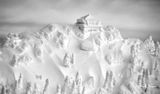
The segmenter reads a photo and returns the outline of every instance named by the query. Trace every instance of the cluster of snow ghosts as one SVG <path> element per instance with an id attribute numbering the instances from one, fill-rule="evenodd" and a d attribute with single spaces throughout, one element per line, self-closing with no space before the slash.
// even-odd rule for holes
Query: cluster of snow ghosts
<path id="1" fill-rule="evenodd" d="M 100 91 L 97 92 L 102 92 L 101 90 L 103 90 L 103 92 L 111 94 L 113 92 L 113 89 L 116 83 L 116 80 L 115 79 L 112 71 L 108 71 L 106 72 L 106 77 L 105 77 L 104 85 L 103 85 L 103 88 L 100 89 Z M 103 90 L 104 89 L 104 90 Z M 101 93 L 100 94 L 101 94 Z"/>
<path id="2" fill-rule="evenodd" d="M 24 77 L 21 73 L 16 80 L 16 88 L 15 86 L 16 90 L 16 94 L 45 94 L 45 93 L 47 89 L 49 84 L 49 80 L 47 79 L 43 80 L 43 85 L 42 86 L 37 83 L 29 82 L 24 80 L 26 79 Z"/>
<path id="3" fill-rule="evenodd" d="M 26 45 L 23 39 L 23 34 L 19 33 L 21 34 L 15 33 L 8 33 L 7 38 L 7 42 L 6 40 L 5 46 L 10 47 L 8 48 L 14 49 L 12 50 L 20 54 L 21 53 L 23 53 L 25 49 Z"/>
<path id="4" fill-rule="evenodd" d="M 69 40 L 68 34 L 70 33 L 70 29 L 69 26 L 63 26 L 55 24 L 50 24 L 52 25 L 47 25 L 46 27 L 42 28 L 40 32 L 39 33 L 40 37 L 44 39 L 46 39 L 53 42 L 56 47 L 61 48 L 67 48 Z"/>
<path id="5" fill-rule="evenodd" d="M 102 32 L 102 35 L 101 35 L 104 39 L 112 42 L 113 41 L 119 40 L 123 40 L 122 36 L 121 35 L 119 30 L 112 26 L 106 26 L 105 28 L 104 26 L 104 31 L 106 32 Z"/>
<path id="6" fill-rule="evenodd" d="M 115 77 L 112 70 L 106 70 L 105 78 L 102 85 L 98 88 L 96 89 L 94 94 L 119 94 L 114 91 L 118 88 L 116 87 L 117 83 Z M 91 89 L 95 88 L 94 87 L 94 81 L 95 83 L 94 78 L 95 77 L 89 77 L 89 80 L 85 80 L 88 82 L 83 81 L 86 82 L 84 84 L 86 89 L 85 90 L 85 94 L 89 94 L 86 92 L 89 90 L 86 90 L 90 88 L 88 87 L 93 87 Z"/>
<path id="7" fill-rule="evenodd" d="M 159 42 L 157 42 L 157 46 L 154 41 L 153 41 L 151 36 L 148 36 L 150 37 L 143 42 L 134 43 L 131 47 L 131 62 L 128 68 L 129 72 L 128 76 L 129 81 L 125 84 L 121 86 L 120 90 L 120 94 L 155 94 L 159 94 L 160 80 L 160 73 L 159 68 L 160 70 L 159 63 L 160 65 L 159 56 L 157 55 L 159 52 L 159 48 L 158 46 Z"/>
<path id="8" fill-rule="evenodd" d="M 65 81 L 64 79 L 64 84 L 62 85 L 58 85 L 57 88 L 57 93 L 55 94 L 86 94 L 87 91 L 86 88 L 89 89 L 93 88 L 94 86 L 94 78 L 92 77 L 88 77 L 88 79 L 87 79 L 83 81 L 83 80 L 80 74 L 78 73 L 80 72 L 77 72 L 75 77 L 66 76 Z"/>
<path id="9" fill-rule="evenodd" d="M 16 87 L 15 89 L 16 84 L 14 83 L 16 83 L 15 79 L 14 74 L 11 68 L 6 65 L 4 65 L 1 61 L 0 66 L 0 94 L 16 94 L 15 91 Z"/>
<path id="10" fill-rule="evenodd" d="M 10 57 L 11 57 L 11 61 L 8 63 L 12 66 L 16 66 L 22 64 L 22 65 L 25 64 L 29 64 L 27 63 L 31 62 L 32 58 L 28 55 L 30 54 L 26 54 L 27 49 L 28 45 L 26 42 L 26 41 L 25 37 L 23 33 L 8 33 L 6 39 L 7 39 L 4 45 L 5 48 L 9 50 L 7 51 L 10 51 L 11 56 Z M 9 58 L 9 57 L 5 57 L 8 58 Z"/>

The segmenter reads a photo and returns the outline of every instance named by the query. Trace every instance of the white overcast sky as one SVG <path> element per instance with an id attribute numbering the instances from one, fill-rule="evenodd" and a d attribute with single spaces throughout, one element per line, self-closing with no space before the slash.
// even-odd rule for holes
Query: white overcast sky
<path id="1" fill-rule="evenodd" d="M 160 0 L 0 0 L 0 32 L 5 32 L 10 31 L 14 32 L 19 31 L 30 31 L 35 30 L 34 28 L 38 26 L 40 26 L 36 30 L 40 29 L 40 27 L 46 24 L 53 23 L 68 23 L 70 24 L 75 23 L 76 19 L 88 13 L 92 14 L 95 18 L 96 19 L 101 20 L 103 24 L 109 25 L 113 25 L 120 29 L 121 33 L 126 37 L 139 37 L 143 39 L 150 34 L 157 40 L 160 40 Z"/>

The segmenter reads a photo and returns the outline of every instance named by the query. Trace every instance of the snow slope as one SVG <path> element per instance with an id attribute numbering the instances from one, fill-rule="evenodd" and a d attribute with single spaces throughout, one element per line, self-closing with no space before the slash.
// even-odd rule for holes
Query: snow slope
<path id="1" fill-rule="evenodd" d="M 37 32 L 10 33 L 1 41 L 0 56 L 0 86 L 4 88 L 0 88 L 0 92 L 6 92 L 6 94 L 143 94 L 160 94 L 160 78 L 159 74 L 160 52 L 160 47 L 159 42 L 155 43 L 150 36 L 145 42 L 138 39 L 123 39 L 119 31 L 115 28 L 111 26 L 103 26 L 102 29 L 96 32 L 88 32 L 87 37 L 83 38 L 76 34 L 77 32 L 81 32 L 76 25 L 64 25 L 55 24 L 49 25 Z"/>

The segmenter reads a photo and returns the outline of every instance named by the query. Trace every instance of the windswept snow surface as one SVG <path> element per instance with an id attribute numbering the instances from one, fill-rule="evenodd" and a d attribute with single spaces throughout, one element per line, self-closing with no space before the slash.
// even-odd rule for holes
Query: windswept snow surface
<path id="1" fill-rule="evenodd" d="M 160 76 L 159 72 L 160 66 L 160 47 L 159 42 L 155 43 L 150 36 L 145 42 L 138 39 L 123 39 L 119 31 L 113 27 L 109 26 L 103 26 L 97 31 L 91 32 L 87 30 L 87 37 L 83 38 L 76 33 L 81 31 L 77 25 L 64 25 L 54 24 L 52 25 L 48 25 L 40 31 L 31 33 L 24 32 L 20 33 L 10 33 L 5 37 L 0 40 L 1 44 L 0 53 L 0 94 L 160 94 Z M 86 33 L 81 33 L 82 36 Z"/>

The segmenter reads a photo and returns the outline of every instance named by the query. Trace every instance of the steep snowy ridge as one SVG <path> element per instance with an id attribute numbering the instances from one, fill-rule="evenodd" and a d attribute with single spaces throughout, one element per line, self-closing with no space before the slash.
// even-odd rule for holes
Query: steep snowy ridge
<path id="1" fill-rule="evenodd" d="M 112 26 L 106 26 L 95 20 L 87 15 L 77 20 L 75 24 L 71 25 L 51 24 L 47 25 L 39 31 L 34 32 L 9 33 L 4 38 L 4 36 L 0 38 L 0 94 L 159 94 L 160 92 L 160 42 L 154 42 L 151 36 L 144 41 L 137 39 L 124 39 L 121 35 L 119 30 Z"/>

